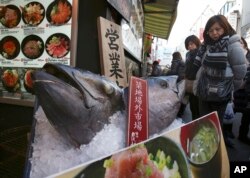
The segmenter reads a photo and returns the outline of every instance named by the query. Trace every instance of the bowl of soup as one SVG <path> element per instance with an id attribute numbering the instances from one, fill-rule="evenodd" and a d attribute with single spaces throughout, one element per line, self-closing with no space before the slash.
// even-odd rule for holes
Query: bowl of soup
<path id="1" fill-rule="evenodd" d="M 219 122 L 215 115 L 209 115 L 205 116 L 200 119 L 190 123 L 185 126 L 181 128 L 180 138 L 181 144 L 188 159 L 190 163 L 194 177 L 206 176 L 206 175 L 210 177 L 212 172 L 215 175 L 211 177 L 216 177 L 221 174 L 221 130 Z"/>

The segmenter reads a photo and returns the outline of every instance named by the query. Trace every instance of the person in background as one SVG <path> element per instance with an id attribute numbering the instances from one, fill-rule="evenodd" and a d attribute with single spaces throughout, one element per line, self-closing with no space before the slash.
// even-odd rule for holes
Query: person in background
<path id="1" fill-rule="evenodd" d="M 240 112 L 242 113 L 241 124 L 239 130 L 239 134 L 238 139 L 244 143 L 250 145 L 250 138 L 247 136 L 249 132 L 250 118 L 250 51 L 246 42 L 244 38 L 241 38 L 241 43 L 242 45 L 245 50 L 245 54 L 247 61 L 246 61 L 248 64 L 247 73 L 245 77 L 244 84 L 242 88 L 235 92 L 234 93 L 234 111 L 236 112 Z M 228 125 L 227 125 L 229 132 L 232 132 L 232 124 Z"/>
<path id="2" fill-rule="evenodd" d="M 151 76 L 159 76 L 163 73 L 162 72 L 161 66 L 160 66 L 158 61 L 154 61 L 152 67 L 152 71 Z"/>
<path id="3" fill-rule="evenodd" d="M 146 68 L 147 76 L 153 75 L 152 74 L 152 63 L 148 62 L 147 63 L 147 70 Z"/>
<path id="4" fill-rule="evenodd" d="M 201 44 L 201 43 L 198 37 L 194 35 L 189 35 L 185 40 L 185 47 L 188 52 L 186 53 L 185 70 L 185 79 L 190 80 L 195 80 L 196 76 L 195 72 L 194 74 L 193 64 L 199 48 Z M 186 93 L 189 97 L 190 108 L 192 115 L 192 120 L 194 120 L 200 117 L 199 110 L 199 100 L 197 96 L 196 96 L 192 93 Z"/>
<path id="5" fill-rule="evenodd" d="M 184 78 L 185 63 L 184 62 L 182 59 L 181 53 L 177 51 L 173 53 L 172 56 L 171 66 L 170 71 L 168 71 L 167 75 L 177 75 L 178 77 L 178 81 L 183 80 Z"/>
<path id="6" fill-rule="evenodd" d="M 178 77 L 177 81 L 180 81 L 184 79 L 185 71 L 185 64 L 183 60 L 182 59 L 181 53 L 177 51 L 172 54 L 172 58 L 170 70 L 167 73 L 167 75 L 177 75 Z M 186 106 L 187 102 L 186 104 L 186 99 L 185 99 L 186 97 L 185 96 L 181 104 L 179 111 L 177 115 L 177 117 L 181 117 L 180 118 L 183 116 Z"/>
<path id="7" fill-rule="evenodd" d="M 224 115 L 228 102 L 230 102 L 232 98 L 232 92 L 238 90 L 242 84 L 244 77 L 246 73 L 247 67 L 245 60 L 245 54 L 240 42 L 241 38 L 232 27 L 227 20 L 225 16 L 221 15 L 214 15 L 207 20 L 203 34 L 204 41 L 198 51 L 194 64 L 195 70 L 196 72 L 201 68 L 204 78 L 208 79 L 208 76 L 216 78 L 218 81 L 221 77 L 221 80 L 233 79 L 233 90 L 228 92 L 228 95 L 222 99 L 217 101 L 208 101 L 212 98 L 203 99 L 200 93 L 206 93 L 207 88 L 206 88 L 201 85 L 197 85 L 197 91 L 199 91 L 197 94 L 199 98 L 199 109 L 201 116 L 208 114 L 214 111 L 217 111 L 223 133 L 226 146 L 233 147 L 233 142 L 225 135 L 223 127 L 223 119 Z M 209 88 L 211 93 L 219 89 L 213 88 Z"/>

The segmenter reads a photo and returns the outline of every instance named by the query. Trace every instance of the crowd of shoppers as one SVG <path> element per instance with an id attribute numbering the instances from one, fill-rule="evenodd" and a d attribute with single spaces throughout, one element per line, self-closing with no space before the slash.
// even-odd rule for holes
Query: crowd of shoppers
<path id="1" fill-rule="evenodd" d="M 250 117 L 250 53 L 245 40 L 237 34 L 224 15 L 213 15 L 207 22 L 203 34 L 204 41 L 202 43 L 197 36 L 191 35 L 186 38 L 184 43 L 187 51 L 184 63 L 180 52 L 177 51 L 172 54 L 171 68 L 166 75 L 178 75 L 178 81 L 183 80 L 192 83 L 192 91 L 186 89 L 189 103 L 193 121 L 194 120 L 213 111 L 217 111 L 225 142 L 228 147 L 233 147 L 233 144 L 229 138 L 228 130 L 228 126 L 224 125 L 223 119 L 228 103 L 234 102 L 234 112 L 242 112 L 242 118 L 239 130 L 239 140 L 250 145 L 250 138 L 247 136 L 249 131 Z M 179 116 L 183 114 L 186 106 L 183 103 L 180 109 Z"/>

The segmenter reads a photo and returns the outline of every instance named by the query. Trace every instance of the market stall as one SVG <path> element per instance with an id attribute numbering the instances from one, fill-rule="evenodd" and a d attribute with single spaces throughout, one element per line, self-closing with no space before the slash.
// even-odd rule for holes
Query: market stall
<path id="1" fill-rule="evenodd" d="M 1 133 L 6 139 L 6 133 L 15 132 L 14 134 L 18 135 L 20 130 L 19 125 L 23 129 L 21 141 L 25 146 L 25 150 L 29 149 L 26 161 L 25 176 L 29 177 L 31 168 L 31 164 L 28 159 L 33 157 L 31 143 L 27 146 L 26 142 L 29 141 L 33 143 L 37 123 L 35 115 L 39 110 L 40 105 L 35 96 L 31 79 L 31 72 L 40 71 L 46 63 L 59 63 L 68 66 L 72 66 L 107 76 L 111 74 L 104 73 L 105 63 L 105 53 L 100 53 L 112 40 L 102 44 L 100 42 L 101 36 L 97 33 L 102 29 L 106 30 L 107 26 L 103 25 L 97 21 L 102 18 L 107 21 L 105 24 L 116 26 L 119 30 L 119 58 L 122 62 L 123 68 L 122 75 L 125 82 L 121 86 L 127 86 L 131 76 L 141 76 L 144 59 L 143 47 L 144 23 L 144 1 L 136 0 L 121 1 L 105 0 L 101 1 L 97 0 L 87 1 L 70 0 L 40 1 L 15 0 L 13 1 L 1 1 L 0 8 L 1 23 L 0 28 L 1 33 L 0 46 L 1 53 L 0 58 L 0 70 L 1 80 L 0 84 L 1 124 L 5 132 Z M 1 164 L 5 164 L 9 157 L 0 160 Z M 31 132 L 30 141 L 24 138 Z M 0 143 L 1 148 L 6 148 L 4 144 L 6 140 Z M 106 55 L 114 52 L 111 47 Z M 115 69 L 112 63 L 108 67 Z M 22 155 L 22 167 L 25 155 Z M 106 61 L 111 60 L 111 58 L 106 57 Z M 14 151 L 14 147 L 8 149 Z M 172 25 L 166 28 L 171 29 Z"/>

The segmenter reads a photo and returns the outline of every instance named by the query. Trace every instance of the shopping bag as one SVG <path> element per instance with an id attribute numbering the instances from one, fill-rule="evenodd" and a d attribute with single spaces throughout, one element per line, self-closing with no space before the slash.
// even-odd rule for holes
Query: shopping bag
<path id="1" fill-rule="evenodd" d="M 225 101 L 229 101 L 230 100 L 232 96 L 233 86 L 233 77 L 224 78 L 216 77 L 212 77 L 205 73 L 207 72 L 203 71 L 202 71 L 198 80 L 197 87 L 197 95 L 201 100 L 215 102 Z"/>
<path id="2" fill-rule="evenodd" d="M 233 123 L 235 118 L 235 114 L 233 108 L 233 102 L 229 102 L 227 105 L 223 120 L 223 123 L 228 124 L 229 124 Z"/>

